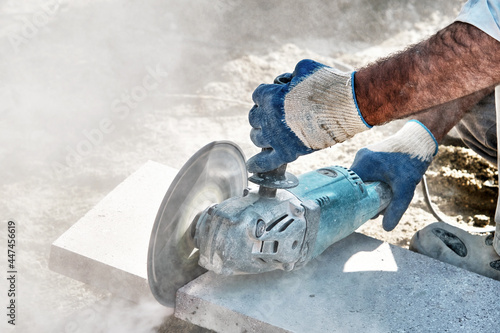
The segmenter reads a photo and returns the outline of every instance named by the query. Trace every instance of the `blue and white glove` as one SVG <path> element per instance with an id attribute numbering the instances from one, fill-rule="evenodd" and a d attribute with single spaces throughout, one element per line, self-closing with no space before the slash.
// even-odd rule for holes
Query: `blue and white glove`
<path id="1" fill-rule="evenodd" d="M 381 181 L 389 185 L 393 194 L 393 199 L 383 213 L 383 228 L 387 231 L 394 229 L 407 209 L 414 195 L 415 188 L 422 178 L 433 158 L 437 154 L 438 144 L 431 132 L 421 123 L 415 120 L 410 120 L 394 135 L 379 143 L 373 144 L 361 149 L 357 153 L 351 168 L 364 182 Z"/>
<path id="2" fill-rule="evenodd" d="M 358 133 L 371 128 L 362 117 L 357 105 L 353 88 L 354 72 L 346 73 L 310 60 L 302 60 L 296 66 L 293 74 L 288 74 L 289 82 L 285 84 L 262 84 L 254 92 L 252 97 L 255 105 L 249 112 L 249 122 L 252 127 L 251 140 L 257 147 L 268 148 L 251 158 L 247 163 L 247 167 L 250 172 L 265 172 L 276 168 L 283 164 L 296 160 L 299 156 L 343 142 Z"/>

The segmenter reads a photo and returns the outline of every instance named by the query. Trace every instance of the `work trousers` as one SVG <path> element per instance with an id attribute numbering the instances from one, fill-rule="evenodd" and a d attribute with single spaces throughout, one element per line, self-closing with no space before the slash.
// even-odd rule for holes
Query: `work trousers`
<path id="1" fill-rule="evenodd" d="M 497 153 L 499 149 L 497 137 L 497 133 L 500 133 L 500 86 L 497 86 L 495 91 L 483 99 L 466 114 L 456 127 L 462 139 L 466 145 L 488 161 L 493 164 L 499 166 L 499 161 Z M 493 245 L 497 253 L 500 255 L 500 198 L 499 198 L 495 215 L 496 229 Z"/>

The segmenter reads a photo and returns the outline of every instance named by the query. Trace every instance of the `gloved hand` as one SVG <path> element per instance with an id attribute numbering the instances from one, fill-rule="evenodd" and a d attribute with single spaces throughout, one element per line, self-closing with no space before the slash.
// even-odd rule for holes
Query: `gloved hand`
<path id="1" fill-rule="evenodd" d="M 250 159 L 246 165 L 250 172 L 265 172 L 276 168 L 285 163 L 292 162 L 300 156 L 325 148 L 344 141 L 358 133 L 371 127 L 364 121 L 358 108 L 353 89 L 353 83 L 354 73 L 346 73 L 310 60 L 302 60 L 296 66 L 293 74 L 288 74 L 289 82 L 285 84 L 262 84 L 254 92 L 252 97 L 255 105 L 249 112 L 249 122 L 253 128 L 251 132 L 251 139 L 256 146 L 263 148 L 268 148 Z"/>
<path id="2" fill-rule="evenodd" d="M 396 134 L 379 143 L 373 144 L 361 149 L 357 153 L 351 168 L 364 182 L 381 181 L 389 185 L 393 193 L 392 200 L 383 213 L 383 228 L 387 231 L 394 229 L 407 209 L 413 197 L 416 186 L 421 180 L 437 151 L 439 145 L 431 133 L 420 121 L 410 120 Z"/>

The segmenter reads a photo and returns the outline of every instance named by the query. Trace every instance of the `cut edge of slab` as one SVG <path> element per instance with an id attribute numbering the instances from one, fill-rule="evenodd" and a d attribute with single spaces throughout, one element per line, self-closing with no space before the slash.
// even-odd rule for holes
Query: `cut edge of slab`
<path id="1" fill-rule="evenodd" d="M 197 279 L 189 283 L 178 291 L 176 297 L 176 306 L 174 316 L 180 319 L 201 327 L 218 332 L 236 332 L 259 333 L 263 332 L 284 333 L 293 333 L 292 331 L 286 330 L 272 325 L 254 318 L 241 314 L 236 314 L 231 310 L 190 295 L 185 290 L 192 284 L 198 284 Z"/>

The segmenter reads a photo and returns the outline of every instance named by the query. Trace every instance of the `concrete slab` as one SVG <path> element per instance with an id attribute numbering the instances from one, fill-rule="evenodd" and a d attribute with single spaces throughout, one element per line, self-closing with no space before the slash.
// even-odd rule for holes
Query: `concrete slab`
<path id="1" fill-rule="evenodd" d="M 330 247 L 325 253 L 301 270 L 290 272 L 277 271 L 258 275 L 224 277 L 208 272 L 179 290 L 177 294 L 175 315 L 194 324 L 220 332 L 456 332 L 497 332 L 498 328 L 500 282 L 481 276 L 360 234 L 356 233 Z"/>
<path id="2" fill-rule="evenodd" d="M 362 330 L 373 332 L 417 332 L 440 331 L 497 331 L 496 318 L 500 312 L 500 304 L 495 298 L 500 292 L 500 283 L 356 233 L 331 247 L 302 270 L 287 273 L 279 271 L 258 275 L 225 277 L 209 272 L 180 289 L 177 295 L 176 316 L 197 325 L 219 332 L 347 332 Z M 147 282 L 146 262 L 149 237 L 156 213 L 166 190 L 178 171 L 154 162 L 148 162 L 121 184 L 52 244 L 49 266 L 52 270 L 132 300 L 151 296 Z"/>
<path id="3" fill-rule="evenodd" d="M 123 297 L 135 301 L 143 297 L 152 297 L 147 280 L 147 255 L 150 235 L 157 211 L 168 188 L 177 173 L 177 170 L 155 162 L 149 161 L 119 185 L 103 199 L 92 209 L 52 244 L 49 265 L 52 270 Z"/>

